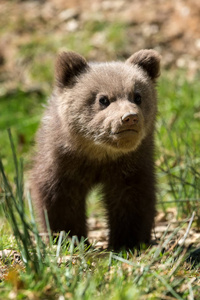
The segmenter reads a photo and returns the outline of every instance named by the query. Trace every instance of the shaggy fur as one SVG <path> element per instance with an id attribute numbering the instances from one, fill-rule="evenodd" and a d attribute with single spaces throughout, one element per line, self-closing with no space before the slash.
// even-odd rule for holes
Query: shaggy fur
<path id="1" fill-rule="evenodd" d="M 160 57 L 154 50 L 142 50 L 132 55 L 126 62 L 94 63 L 90 64 L 81 56 L 72 52 L 63 52 L 58 56 L 55 74 L 55 87 L 44 115 L 37 137 L 37 150 L 31 175 L 31 191 L 35 208 L 39 217 L 41 230 L 46 231 L 44 216 L 44 207 L 47 211 L 50 225 L 53 232 L 64 230 L 72 235 L 87 237 L 85 199 L 92 186 L 102 182 L 105 207 L 107 211 L 109 232 L 109 248 L 116 250 L 138 246 L 142 243 L 149 243 L 155 214 L 154 134 L 155 121 L 157 109 L 157 100 L 155 87 L 160 68 Z"/>

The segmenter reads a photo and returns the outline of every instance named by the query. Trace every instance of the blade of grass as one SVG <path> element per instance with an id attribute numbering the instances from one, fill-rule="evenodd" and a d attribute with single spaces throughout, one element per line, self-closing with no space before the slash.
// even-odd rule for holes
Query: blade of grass
<path id="1" fill-rule="evenodd" d="M 185 300 L 180 296 L 179 296 L 165 279 L 161 276 L 156 273 L 152 273 L 153 275 L 154 276 L 162 282 L 167 289 L 176 299 L 181 300 Z"/>

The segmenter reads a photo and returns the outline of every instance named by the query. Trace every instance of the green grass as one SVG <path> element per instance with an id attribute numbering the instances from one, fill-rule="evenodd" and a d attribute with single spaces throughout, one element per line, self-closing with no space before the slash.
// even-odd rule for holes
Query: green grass
<path id="1" fill-rule="evenodd" d="M 25 160 L 27 152 L 33 144 L 34 139 L 34 135 L 38 127 L 39 121 L 41 117 L 42 111 L 42 103 L 44 103 L 46 97 L 44 93 L 40 91 L 24 91 L 18 88 L 17 90 L 6 93 L 0 97 L 0 109 L 1 113 L 0 122 L 0 156 L 9 175 L 11 175 L 14 170 L 13 165 L 10 160 L 11 151 L 10 146 L 8 141 L 7 128 L 12 128 L 14 140 L 17 146 L 17 153 L 24 156 Z"/>
<path id="2" fill-rule="evenodd" d="M 194 210 L 195 210 L 198 217 L 200 214 L 200 152 L 199 154 L 200 142 L 199 134 L 200 126 L 200 111 L 199 94 L 200 90 L 197 77 L 193 82 L 189 82 L 184 78 L 184 74 L 180 75 L 173 75 L 173 77 L 165 76 L 160 80 L 159 93 L 159 113 L 157 127 L 157 159 L 159 182 L 159 202 L 165 203 L 169 200 L 171 205 L 172 200 L 177 207 L 179 216 L 186 216 Z"/>

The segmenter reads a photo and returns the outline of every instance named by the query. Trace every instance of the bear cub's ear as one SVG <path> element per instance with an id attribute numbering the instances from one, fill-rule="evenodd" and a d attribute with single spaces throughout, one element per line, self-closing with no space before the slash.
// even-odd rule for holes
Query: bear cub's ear
<path id="1" fill-rule="evenodd" d="M 58 55 L 55 66 L 55 75 L 56 83 L 58 87 L 63 88 L 66 86 L 71 85 L 75 82 L 75 77 L 86 71 L 89 67 L 85 59 L 80 55 L 74 52 L 70 51 L 68 52 L 62 52 Z"/>
<path id="2" fill-rule="evenodd" d="M 156 51 L 151 49 L 150 50 L 144 49 L 146 50 L 141 50 L 132 55 L 126 62 L 127 63 L 137 65 L 146 71 L 150 78 L 154 81 L 155 81 L 158 76 L 159 78 L 160 72 L 160 61 L 161 57 L 160 56 Z"/>

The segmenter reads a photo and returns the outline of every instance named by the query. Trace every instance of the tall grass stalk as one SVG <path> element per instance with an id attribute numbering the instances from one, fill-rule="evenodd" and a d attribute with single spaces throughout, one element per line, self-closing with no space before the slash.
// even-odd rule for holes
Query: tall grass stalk
<path id="1" fill-rule="evenodd" d="M 168 142 L 170 142 L 170 146 L 166 147 L 165 145 L 166 141 L 162 141 L 161 135 L 159 140 L 160 146 L 162 150 L 160 160 L 163 162 L 158 165 L 160 181 L 166 186 L 162 188 L 165 192 L 165 195 L 159 197 L 159 203 L 164 207 L 170 203 L 175 203 L 178 212 L 178 216 L 187 216 L 195 210 L 197 213 L 197 217 L 200 213 L 200 159 L 199 154 L 195 148 L 192 148 L 185 136 L 178 136 L 174 134 L 164 121 L 162 121 L 162 125 L 166 132 L 166 136 L 168 137 Z M 187 131 L 189 135 L 192 130 L 190 127 Z"/>
<path id="2" fill-rule="evenodd" d="M 23 160 L 18 161 L 13 141 L 10 130 L 8 130 L 8 133 L 13 156 L 13 160 L 15 168 L 15 176 L 14 180 L 15 186 L 15 192 L 14 189 L 10 183 L 5 173 L 2 161 L 0 159 L 0 170 L 2 177 L 3 185 L 5 193 L 4 211 L 8 218 L 10 224 L 14 233 L 21 256 L 22 259 L 28 272 L 33 272 L 37 276 L 41 276 L 44 266 L 42 263 L 42 259 L 45 255 L 45 246 L 41 238 L 37 229 L 34 217 L 31 200 L 29 195 L 28 199 L 30 212 L 31 216 L 31 223 L 27 215 L 27 210 L 25 206 L 24 195 L 23 172 Z"/>

